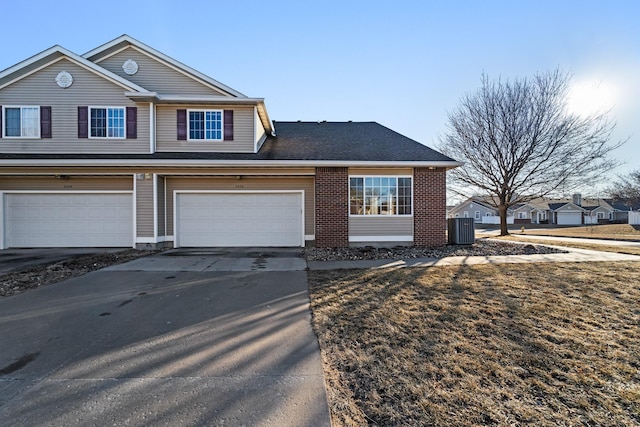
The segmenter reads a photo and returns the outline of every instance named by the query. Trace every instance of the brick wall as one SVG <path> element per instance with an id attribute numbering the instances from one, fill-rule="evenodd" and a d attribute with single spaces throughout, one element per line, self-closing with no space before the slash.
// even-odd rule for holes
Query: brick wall
<path id="1" fill-rule="evenodd" d="M 446 171 L 443 167 L 431 170 L 427 168 L 414 168 L 413 191 L 414 189 L 414 245 L 432 247 L 446 245 Z"/>
<path id="2" fill-rule="evenodd" d="M 330 167 L 316 167 L 315 186 L 315 247 L 348 247 L 348 211 L 349 207 L 348 190 L 348 168 Z"/>

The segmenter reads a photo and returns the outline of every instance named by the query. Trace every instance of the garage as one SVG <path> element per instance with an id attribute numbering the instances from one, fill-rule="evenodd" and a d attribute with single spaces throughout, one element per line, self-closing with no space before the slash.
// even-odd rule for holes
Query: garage
<path id="1" fill-rule="evenodd" d="M 557 225 L 578 225 L 582 224 L 582 212 L 561 212 L 563 211 L 557 213 Z"/>
<path id="2" fill-rule="evenodd" d="M 4 195 L 5 213 L 5 247 L 15 248 L 34 247 L 133 247 L 133 200 L 131 193 L 10 193 Z"/>
<path id="3" fill-rule="evenodd" d="M 221 193 L 195 193 L 183 192 L 176 194 L 176 213 L 175 217 L 176 247 L 296 247 L 303 246 L 304 241 L 303 228 L 303 192 L 289 192 Z"/>

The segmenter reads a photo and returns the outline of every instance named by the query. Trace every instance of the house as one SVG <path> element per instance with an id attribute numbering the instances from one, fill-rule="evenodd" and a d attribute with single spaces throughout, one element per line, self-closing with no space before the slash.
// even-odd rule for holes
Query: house
<path id="1" fill-rule="evenodd" d="M 0 222 L 0 248 L 23 247 L 128 247 L 302 246 L 337 247 L 362 244 L 406 244 L 436 246 L 445 244 L 445 172 L 462 164 L 375 122 L 272 122 L 263 99 L 247 96 L 130 37 L 125 34 L 81 56 L 57 45 L 0 72 Z"/>
<path id="2" fill-rule="evenodd" d="M 498 210 L 485 201 L 484 198 L 478 196 L 469 198 L 463 201 L 457 205 L 450 208 L 448 214 L 448 218 L 474 218 L 476 223 L 482 223 L 483 218 L 488 217 L 494 217 L 498 216 Z"/>

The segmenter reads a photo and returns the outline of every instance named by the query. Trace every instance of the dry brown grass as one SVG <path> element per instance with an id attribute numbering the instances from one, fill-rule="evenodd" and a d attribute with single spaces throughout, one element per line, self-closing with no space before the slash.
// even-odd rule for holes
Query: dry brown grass
<path id="1" fill-rule="evenodd" d="M 534 239 L 536 240 L 519 237 L 519 234 L 513 234 L 509 236 L 497 236 L 492 238 L 503 240 L 525 242 L 530 243 L 534 243 L 538 245 L 547 245 L 558 246 L 582 249 L 601 251 L 635 255 L 640 255 L 640 247 L 610 245 L 602 244 L 580 242 L 570 241 L 572 242 L 563 241 Z"/>
<path id="2" fill-rule="evenodd" d="M 621 262 L 616 263 L 521 265 L 454 266 L 423 269 L 312 271 L 309 275 L 314 326 L 321 345 L 334 425 L 429 425 L 440 426 L 513 425 L 590 425 L 623 426 L 640 425 L 640 263 Z"/>
<path id="3" fill-rule="evenodd" d="M 525 234 L 565 237 L 600 238 L 619 240 L 623 240 L 627 239 L 636 240 L 640 239 L 640 226 L 635 226 L 627 224 L 602 224 L 600 225 L 591 225 L 575 227 L 562 227 L 537 229 L 525 227 Z"/>

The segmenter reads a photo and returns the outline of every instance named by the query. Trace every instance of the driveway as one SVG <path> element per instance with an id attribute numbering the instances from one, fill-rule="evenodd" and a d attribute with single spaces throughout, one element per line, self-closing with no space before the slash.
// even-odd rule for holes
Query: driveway
<path id="1" fill-rule="evenodd" d="M 176 250 L 137 260 L 0 300 L 0 420 L 7 425 L 230 425 L 329 426 L 330 420 L 318 344 L 312 331 L 304 260 L 300 259 L 300 250 L 249 250 Z"/>

